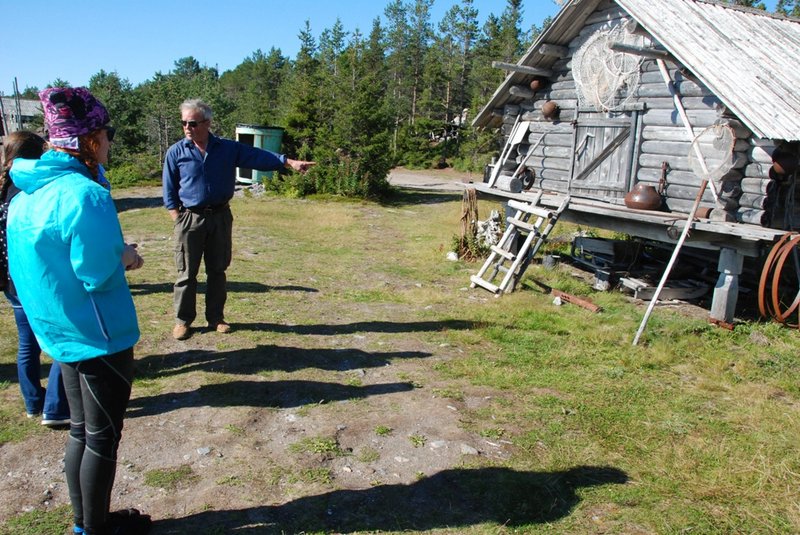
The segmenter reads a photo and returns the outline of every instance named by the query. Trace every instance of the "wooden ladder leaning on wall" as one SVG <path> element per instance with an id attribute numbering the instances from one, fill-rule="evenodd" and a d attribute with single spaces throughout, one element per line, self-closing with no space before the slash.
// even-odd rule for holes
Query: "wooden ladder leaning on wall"
<path id="1" fill-rule="evenodd" d="M 470 277 L 472 289 L 479 286 L 496 294 L 512 292 L 533 258 L 544 243 L 571 198 L 565 195 L 557 207 L 550 208 L 541 204 L 542 192 L 538 193 L 529 203 L 509 199 L 508 206 L 517 211 L 513 217 L 507 217 L 507 229 L 497 244 L 491 247 L 491 253 L 477 274 Z M 513 250 L 517 241 L 517 236 L 525 236 L 524 241 L 516 252 Z M 492 282 L 501 271 L 505 274 L 502 280 L 497 286 Z M 489 277 L 485 274 L 492 268 Z M 507 267 L 506 262 L 510 263 Z"/>

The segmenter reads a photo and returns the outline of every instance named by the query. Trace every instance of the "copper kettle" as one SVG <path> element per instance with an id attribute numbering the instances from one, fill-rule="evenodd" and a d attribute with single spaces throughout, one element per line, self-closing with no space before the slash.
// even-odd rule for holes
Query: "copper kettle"
<path id="1" fill-rule="evenodd" d="M 639 182 L 628 192 L 624 198 L 624 203 L 628 208 L 644 210 L 656 210 L 660 209 L 663 202 L 662 195 L 654 186 Z"/>

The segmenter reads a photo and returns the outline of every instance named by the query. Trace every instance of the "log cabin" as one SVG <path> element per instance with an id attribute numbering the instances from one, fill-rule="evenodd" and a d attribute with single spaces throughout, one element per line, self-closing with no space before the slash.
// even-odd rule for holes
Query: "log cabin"
<path id="1" fill-rule="evenodd" d="M 800 226 L 800 199 L 795 197 L 800 125 L 800 20 L 706 0 L 567 0 L 555 18 L 516 64 L 495 63 L 509 74 L 473 120 L 473 126 L 502 132 L 501 159 L 490 164 L 483 184 L 474 184 L 480 196 L 524 200 L 534 193 L 570 195 L 570 202 L 561 219 L 667 244 L 676 244 L 684 221 L 688 230 L 684 247 L 701 249 L 717 256 L 718 277 L 711 307 L 712 320 L 733 322 L 744 258 L 762 260 L 779 237 Z M 515 179 L 520 168 L 529 170 L 527 183 Z M 655 204 L 638 203 L 655 192 L 659 195 Z"/>

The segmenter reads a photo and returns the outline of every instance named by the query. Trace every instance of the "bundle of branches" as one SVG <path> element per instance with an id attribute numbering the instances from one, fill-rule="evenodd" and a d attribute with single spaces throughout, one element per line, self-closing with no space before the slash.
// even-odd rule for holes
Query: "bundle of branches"
<path id="1" fill-rule="evenodd" d="M 466 188 L 462 198 L 462 204 L 461 227 L 460 236 L 455 239 L 455 244 L 454 249 L 460 258 L 469 261 L 473 261 L 483 257 L 487 251 L 487 247 L 478 240 L 477 232 L 478 228 L 477 224 L 479 220 L 478 207 L 476 191 L 474 188 Z"/>

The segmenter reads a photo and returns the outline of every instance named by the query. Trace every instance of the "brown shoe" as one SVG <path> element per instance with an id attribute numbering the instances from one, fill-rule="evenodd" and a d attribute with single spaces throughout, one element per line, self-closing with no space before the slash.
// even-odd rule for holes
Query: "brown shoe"
<path id="1" fill-rule="evenodd" d="M 213 326 L 212 325 L 212 329 L 219 333 L 226 334 L 230 332 L 231 328 L 229 324 L 223 321 L 222 321 Z"/>
<path id="2" fill-rule="evenodd" d="M 179 340 L 187 340 L 190 336 L 190 326 L 181 324 L 176 324 L 173 329 L 172 334 L 174 339 Z"/>

